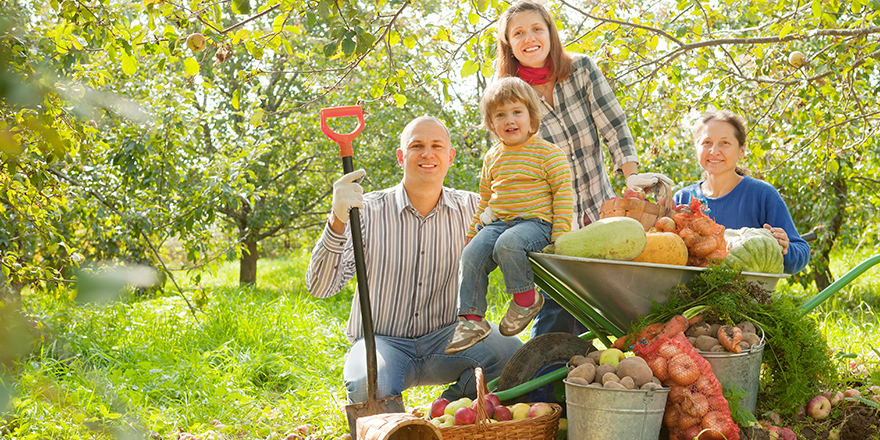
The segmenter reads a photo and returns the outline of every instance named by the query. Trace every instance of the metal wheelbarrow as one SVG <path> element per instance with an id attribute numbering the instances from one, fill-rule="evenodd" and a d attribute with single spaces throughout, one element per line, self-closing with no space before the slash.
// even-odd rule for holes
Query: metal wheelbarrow
<path id="1" fill-rule="evenodd" d="M 652 302 L 665 303 L 674 286 L 688 282 L 693 276 L 706 269 L 696 267 L 582 258 L 540 253 L 529 253 L 535 277 L 535 283 L 539 287 L 590 330 L 578 338 L 586 341 L 597 339 L 607 346 L 612 345 L 609 336 L 622 337 L 630 330 L 630 324 L 640 316 L 649 314 Z M 503 401 L 511 401 L 540 388 L 563 379 L 567 374 L 567 368 L 563 366 L 558 368 L 539 368 L 531 379 L 510 387 L 504 385 L 499 391 L 499 381 L 504 381 L 506 368 L 501 377 L 490 382 L 487 387 Z M 801 314 L 807 314 L 867 270 L 880 262 L 880 255 L 875 255 L 860 264 L 801 306 Z M 765 289 L 772 291 L 780 279 L 790 277 L 785 274 L 771 274 L 744 272 L 746 280 L 761 283 Z M 529 341 L 521 350 L 528 350 L 528 346 L 542 336 Z"/>

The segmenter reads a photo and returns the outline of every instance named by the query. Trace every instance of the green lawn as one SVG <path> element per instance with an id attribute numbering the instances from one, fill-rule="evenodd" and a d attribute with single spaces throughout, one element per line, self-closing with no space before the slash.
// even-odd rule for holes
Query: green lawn
<path id="1" fill-rule="evenodd" d="M 70 292 L 43 293 L 25 292 L 25 309 L 38 324 L 40 337 L 31 355 L 7 370 L 2 382 L 12 395 L 0 391 L 0 400 L 8 396 L 8 404 L 0 423 L 0 438 L 143 438 L 151 433 L 154 438 L 175 439 L 182 430 L 206 438 L 280 438 L 301 424 L 313 424 L 317 438 L 334 438 L 346 432 L 341 371 L 348 344 L 343 334 L 352 296 L 352 286 L 333 298 L 322 300 L 311 298 L 304 289 L 304 275 L 309 253 L 302 251 L 288 259 L 260 261 L 258 286 L 246 290 L 237 286 L 237 264 L 224 265 L 215 273 L 202 273 L 198 289 L 183 275 L 187 298 L 202 305 L 194 318 L 180 296 L 137 297 L 129 294 L 118 302 L 85 305 L 72 302 Z M 880 376 L 880 361 L 878 355 L 880 295 L 880 269 L 873 268 L 809 315 L 818 321 L 834 352 L 844 379 L 865 378 L 864 370 Z M 423 387 L 406 391 L 404 397 L 408 406 L 427 404 L 440 393 L 441 387 Z M 498 322 L 506 300 L 498 291 L 500 278 L 494 274 L 488 319 Z M 837 277 L 871 255 L 863 252 L 857 255 L 838 255 L 832 266 Z M 808 299 L 817 293 L 783 281 L 776 292 Z"/>

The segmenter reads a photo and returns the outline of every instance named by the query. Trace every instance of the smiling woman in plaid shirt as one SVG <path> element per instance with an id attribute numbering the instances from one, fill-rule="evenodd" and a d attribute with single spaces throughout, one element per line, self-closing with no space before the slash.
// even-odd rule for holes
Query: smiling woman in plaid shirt
<path id="1" fill-rule="evenodd" d="M 565 52 L 553 19 L 542 4 L 533 0 L 523 0 L 513 4 L 499 17 L 497 31 L 496 70 L 499 78 L 517 76 L 529 83 L 542 99 L 541 137 L 563 149 L 572 167 L 572 184 L 575 195 L 576 219 L 580 227 L 598 219 L 600 204 L 614 196 L 607 173 L 600 144 L 600 133 L 614 163 L 614 171 L 624 174 L 627 188 L 646 188 L 664 179 L 669 185 L 672 181 L 658 173 L 638 173 L 638 159 L 632 135 L 627 125 L 625 114 L 604 76 L 593 61 L 585 55 Z M 579 334 L 587 329 L 551 299 L 547 298 L 546 304 L 534 321 L 532 336 L 557 331 Z"/>

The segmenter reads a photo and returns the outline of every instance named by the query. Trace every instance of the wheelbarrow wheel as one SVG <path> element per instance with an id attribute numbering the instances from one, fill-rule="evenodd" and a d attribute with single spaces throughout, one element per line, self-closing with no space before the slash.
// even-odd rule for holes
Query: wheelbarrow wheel
<path id="1" fill-rule="evenodd" d="M 502 371 L 497 388 L 501 390 L 507 390 L 527 382 L 546 373 L 565 366 L 569 359 L 576 355 L 583 355 L 596 349 L 591 343 L 575 335 L 567 333 L 547 333 L 531 339 L 514 353 Z M 554 396 L 552 384 L 537 389 L 529 393 L 511 399 L 507 404 L 518 402 L 535 402 L 540 401 L 561 403 Z"/>

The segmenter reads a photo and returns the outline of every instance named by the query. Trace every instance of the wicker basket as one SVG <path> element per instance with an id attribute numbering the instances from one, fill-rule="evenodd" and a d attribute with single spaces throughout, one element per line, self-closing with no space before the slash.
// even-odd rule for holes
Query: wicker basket
<path id="1" fill-rule="evenodd" d="M 357 419 L 357 440 L 440 440 L 441 436 L 439 429 L 426 420 L 407 413 L 385 413 Z"/>
<path id="2" fill-rule="evenodd" d="M 538 417 L 507 421 L 490 423 L 485 409 L 484 396 L 488 394 L 481 368 L 477 367 L 475 371 L 477 386 L 477 422 L 473 425 L 462 425 L 440 428 L 443 440 L 555 440 L 558 428 L 558 424 L 562 411 L 561 405 L 550 403 L 552 410 L 550 414 Z"/>
<path id="3" fill-rule="evenodd" d="M 665 196 L 665 201 L 664 205 L 633 199 L 622 199 L 618 198 L 605 201 L 601 206 L 599 215 L 600 219 L 611 217 L 629 217 L 639 221 L 643 226 L 646 231 L 654 226 L 658 218 L 666 216 L 672 216 L 675 206 L 673 200 L 673 193 L 669 187 L 665 182 L 659 181 L 658 184 L 646 189 L 645 193 L 655 194 L 655 201 Z"/>

